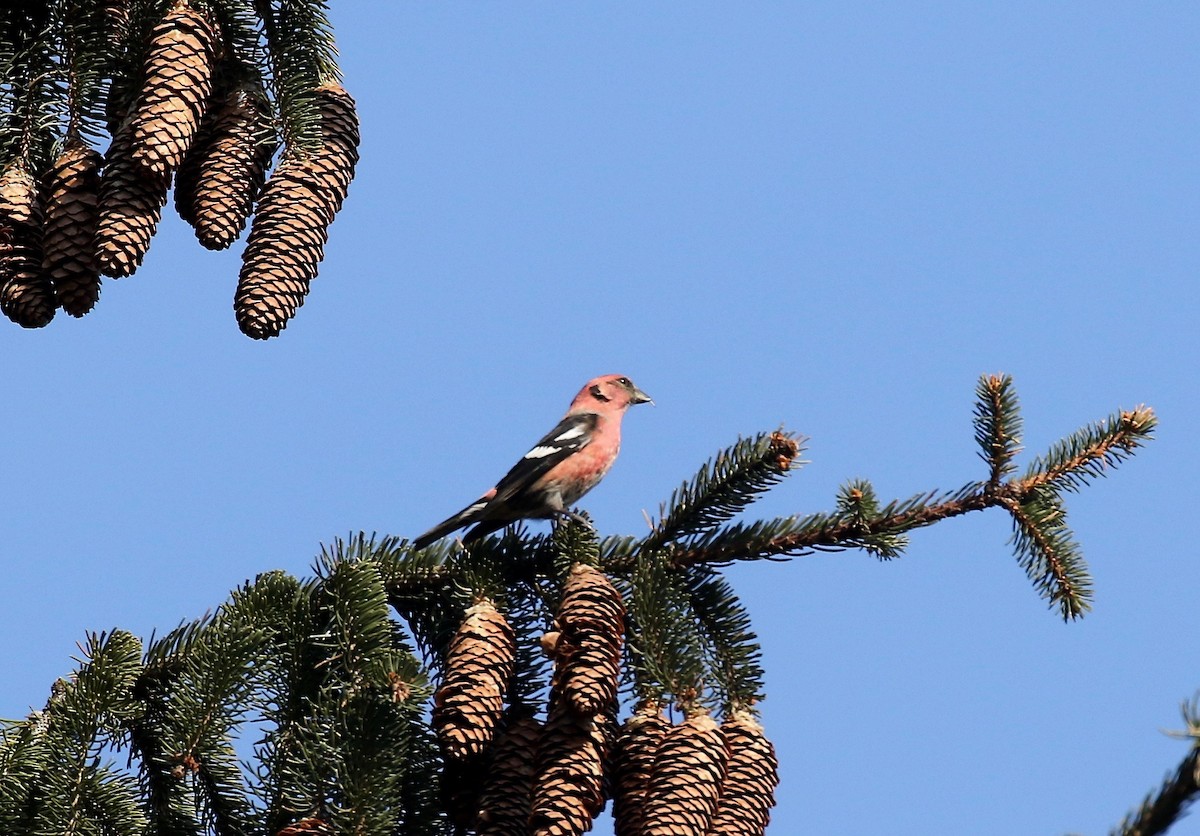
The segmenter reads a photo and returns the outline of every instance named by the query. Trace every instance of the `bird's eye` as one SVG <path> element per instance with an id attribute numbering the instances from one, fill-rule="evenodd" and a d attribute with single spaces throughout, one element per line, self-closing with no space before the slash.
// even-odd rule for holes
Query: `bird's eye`
<path id="1" fill-rule="evenodd" d="M 618 384 L 625 386 L 630 386 L 631 382 L 628 378 L 622 377 L 617 380 Z"/>

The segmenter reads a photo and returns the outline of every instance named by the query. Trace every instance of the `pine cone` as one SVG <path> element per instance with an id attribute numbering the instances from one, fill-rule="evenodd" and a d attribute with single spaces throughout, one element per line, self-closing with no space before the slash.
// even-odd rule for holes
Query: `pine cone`
<path id="1" fill-rule="evenodd" d="M 489 769 L 488 756 L 484 756 L 467 761 L 443 760 L 440 787 L 442 806 L 449 820 L 456 827 L 455 834 L 466 833 L 476 821 L 480 807 L 481 792 Z"/>
<path id="2" fill-rule="evenodd" d="M 721 727 L 729 753 L 728 767 L 716 816 L 708 832 L 709 836 L 763 836 L 770 819 L 769 809 L 775 805 L 774 791 L 778 784 L 778 764 L 773 745 L 764 735 L 762 727 L 748 711 L 737 711 L 725 719 Z"/>
<path id="3" fill-rule="evenodd" d="M 466 617 L 451 641 L 444 680 L 435 695 L 432 721 L 447 759 L 462 761 L 484 754 L 491 743 L 503 710 L 503 701 L 514 668 L 515 636 L 506 619 L 490 601 L 483 600 L 467 610 Z"/>
<path id="4" fill-rule="evenodd" d="M 556 621 L 561 633 L 554 648 L 558 658 L 557 681 L 574 711 L 583 716 L 591 716 L 614 705 L 619 681 L 624 629 L 625 610 L 620 594 L 602 572 L 584 564 L 575 564 L 569 573 Z"/>
<path id="5" fill-rule="evenodd" d="M 170 176 L 158 176 L 147 172 L 132 159 L 127 125 L 117 131 L 107 152 L 105 166 L 100 185 L 96 239 L 97 255 L 101 272 L 114 278 L 132 275 L 142 262 L 161 218 L 161 211 L 166 202 L 170 181 Z"/>
<path id="6" fill-rule="evenodd" d="M 180 217 L 193 226 L 201 245 L 212 250 L 225 249 L 240 236 L 265 179 L 265 173 L 274 151 L 273 147 L 259 142 L 267 121 L 266 101 L 259 92 L 241 88 L 228 93 L 224 100 L 209 111 L 190 149 L 177 173 L 175 189 L 175 205 Z"/>
<path id="7" fill-rule="evenodd" d="M 655 756 L 659 745 L 671 728 L 671 724 L 663 716 L 657 703 L 645 703 L 626 720 L 617 739 L 613 762 L 614 783 L 613 814 L 616 836 L 642 836 L 646 827 L 645 806 Z"/>
<path id="8" fill-rule="evenodd" d="M 352 97 L 337 84 L 320 88 L 315 92 L 322 119 L 322 147 L 306 157 L 288 153 L 264 187 L 245 248 L 234 305 L 241 331 L 256 340 L 277 336 L 302 304 L 323 257 L 330 223 L 343 202 L 358 159 L 359 130 Z"/>
<path id="9" fill-rule="evenodd" d="M 299 821 L 285 827 L 276 834 L 276 836 L 334 836 L 334 829 L 330 824 L 319 818 L 312 817 Z"/>
<path id="10" fill-rule="evenodd" d="M 206 15 L 182 1 L 175 4 L 153 31 L 145 66 L 145 79 L 131 118 L 131 144 L 133 157 L 147 171 L 160 177 L 165 176 L 179 166 L 199 125 L 211 92 L 216 58 L 221 45 L 219 32 Z"/>
<path id="11" fill-rule="evenodd" d="M 128 27 L 129 19 L 129 10 L 130 0 L 105 0 L 102 5 L 105 17 L 107 30 L 110 35 L 123 35 Z M 113 43 L 121 43 L 120 38 L 114 37 Z"/>
<path id="12" fill-rule="evenodd" d="M 70 140 L 60 156 L 50 168 L 45 186 L 46 200 L 45 212 L 43 269 L 53 284 L 58 303 L 70 316 L 81 317 L 94 307 L 100 295 L 100 276 L 94 242 L 98 216 L 99 169 L 103 158 L 81 140 Z"/>
<path id="13" fill-rule="evenodd" d="M 590 830 L 594 819 L 603 808 L 607 790 L 604 768 L 612 747 L 613 723 L 610 716 L 603 714 L 592 717 L 579 717 L 559 694 L 553 692 L 538 754 L 537 769 L 529 827 L 534 836 L 577 836 Z"/>
<path id="14" fill-rule="evenodd" d="M 477 836 L 526 836 L 528 832 L 536 760 L 542 729 L 541 722 L 527 713 L 511 716 L 507 729 L 497 738 L 491 767 L 480 799 L 476 829 Z"/>
<path id="15" fill-rule="evenodd" d="M 696 713 L 672 729 L 664 738 L 657 751 L 644 810 L 646 836 L 705 836 L 715 814 L 725 774 L 728 755 L 718 724 L 705 713 Z"/>
<path id="16" fill-rule="evenodd" d="M 13 164 L 8 167 L 0 178 L 0 310 L 14 322 L 26 328 L 44 327 L 53 319 L 57 307 L 51 282 L 42 269 L 43 220 L 41 203 L 35 179 L 21 164 Z"/>

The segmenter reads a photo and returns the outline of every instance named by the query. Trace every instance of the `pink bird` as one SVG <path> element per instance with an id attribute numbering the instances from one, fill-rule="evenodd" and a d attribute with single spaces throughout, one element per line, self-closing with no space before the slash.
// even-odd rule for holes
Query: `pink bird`
<path id="1" fill-rule="evenodd" d="M 520 519 L 582 518 L 567 509 L 599 483 L 612 466 L 619 452 L 621 420 L 629 406 L 653 401 L 624 375 L 599 376 L 586 384 L 574 399 L 562 420 L 527 452 L 497 485 L 464 509 L 413 540 L 414 549 L 424 548 L 459 528 L 475 525 L 462 540 L 469 543 Z"/>

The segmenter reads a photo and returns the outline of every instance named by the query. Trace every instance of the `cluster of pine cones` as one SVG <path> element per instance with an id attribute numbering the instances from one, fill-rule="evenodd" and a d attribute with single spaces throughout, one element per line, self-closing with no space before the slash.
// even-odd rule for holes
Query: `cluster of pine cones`
<path id="1" fill-rule="evenodd" d="M 617 836 L 760 836 L 766 829 L 778 779 L 774 749 L 749 711 L 732 710 L 720 725 L 704 709 L 693 709 L 682 723 L 672 725 L 655 702 L 644 702 L 620 727 L 616 721 L 625 611 L 620 593 L 600 570 L 578 563 L 570 571 L 553 630 L 543 637 L 542 646 L 556 664 L 544 723 L 536 718 L 533 707 L 517 702 L 504 706 L 516 659 L 515 636 L 504 615 L 486 598 L 470 608 L 451 642 L 443 682 L 435 695 L 433 722 L 444 754 L 446 803 L 457 824 L 482 836 L 570 836 L 586 833 L 611 795 Z"/>
<path id="2" fill-rule="evenodd" d="M 339 85 L 331 82 L 312 91 L 321 124 L 321 147 L 305 154 L 288 149 L 268 181 L 265 175 L 277 147 L 269 102 L 259 82 L 233 83 L 221 67 L 226 47 L 218 25 L 206 11 L 179 0 L 153 30 L 146 53 L 142 86 L 125 113 L 112 114 L 112 141 L 104 158 L 78 136 L 68 137 L 58 158 L 45 172 L 31 172 L 18 160 L 0 174 L 0 310 L 18 325 L 31 328 L 46 326 L 60 307 L 76 318 L 92 310 L 100 295 L 101 274 L 116 278 L 130 275 L 142 264 L 174 180 L 174 207 L 207 249 L 224 249 L 238 238 L 257 204 L 233 303 L 239 328 L 250 337 L 262 339 L 278 335 L 303 302 L 324 254 L 328 228 L 344 199 L 358 159 L 359 129 L 353 98 Z M 118 91 L 110 91 L 110 103 L 119 99 Z"/>

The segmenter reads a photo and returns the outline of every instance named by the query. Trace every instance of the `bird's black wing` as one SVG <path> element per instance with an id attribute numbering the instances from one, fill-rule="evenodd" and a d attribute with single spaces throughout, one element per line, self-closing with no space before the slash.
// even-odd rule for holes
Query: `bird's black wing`
<path id="1" fill-rule="evenodd" d="M 496 485 L 496 494 L 492 501 L 506 501 L 518 495 L 555 466 L 590 443 L 600 417 L 593 413 L 577 413 L 565 417 L 524 455 Z"/>

